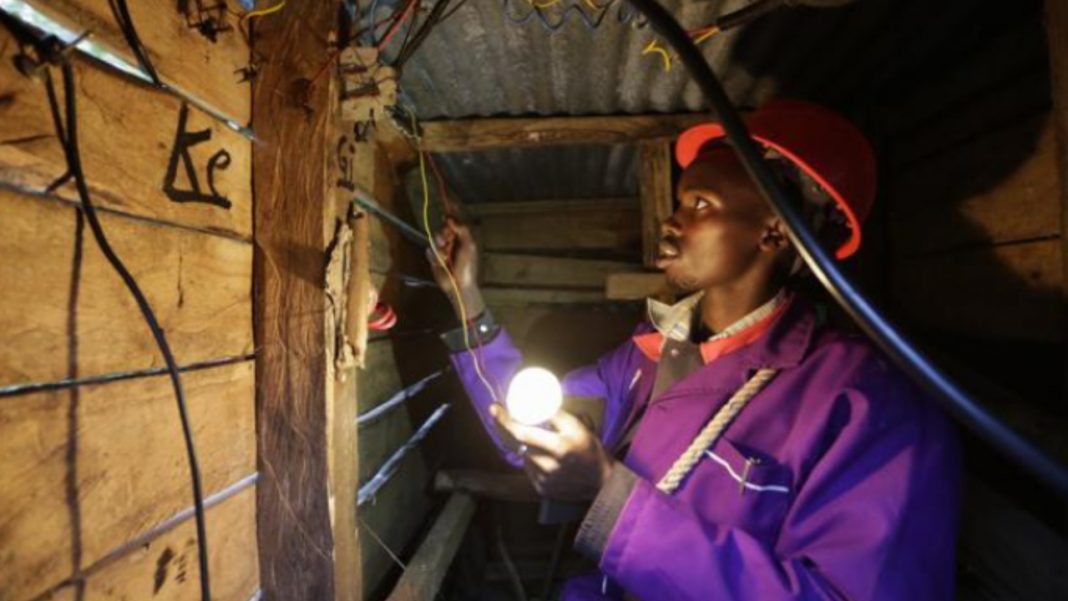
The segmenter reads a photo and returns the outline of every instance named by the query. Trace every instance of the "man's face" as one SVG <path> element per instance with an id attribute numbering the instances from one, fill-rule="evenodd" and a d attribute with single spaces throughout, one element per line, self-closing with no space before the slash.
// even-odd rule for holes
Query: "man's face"
<path id="1" fill-rule="evenodd" d="M 770 256 L 766 238 L 773 215 L 732 150 L 724 147 L 704 153 L 684 171 L 677 189 L 678 205 L 673 215 L 662 224 L 657 266 L 664 271 L 671 285 L 685 293 L 738 282 L 761 263 L 768 263 Z"/>

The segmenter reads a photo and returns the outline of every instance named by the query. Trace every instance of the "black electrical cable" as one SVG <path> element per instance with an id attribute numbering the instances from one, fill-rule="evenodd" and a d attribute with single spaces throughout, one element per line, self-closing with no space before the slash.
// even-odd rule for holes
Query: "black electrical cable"
<path id="1" fill-rule="evenodd" d="M 719 30 L 724 31 L 750 22 L 760 17 L 775 11 L 786 3 L 786 0 L 759 0 L 746 6 L 720 17 L 716 19 L 715 25 Z"/>
<path id="2" fill-rule="evenodd" d="M 45 84 L 57 134 L 62 144 L 69 171 L 73 176 L 81 202 L 81 208 L 89 224 L 95 240 L 105 257 L 118 274 L 135 300 L 157 344 L 166 364 L 177 402 L 190 469 L 193 492 L 202 601 L 211 601 L 210 582 L 202 484 L 187 406 L 181 383 L 178 367 L 164 333 L 148 301 L 134 278 L 112 248 L 101 225 L 92 202 L 82 166 L 77 135 L 78 131 L 75 86 L 73 69 L 69 61 L 64 58 L 61 65 L 63 81 L 66 127 L 59 119 L 60 112 L 51 73 L 45 69 Z"/>
<path id="3" fill-rule="evenodd" d="M 110 7 L 128 45 L 138 61 L 141 67 L 146 73 L 154 85 L 162 88 L 164 86 L 149 58 L 147 50 L 141 41 L 130 15 L 126 0 L 109 0 Z"/>
<path id="4" fill-rule="evenodd" d="M 444 12 L 452 0 L 438 0 L 415 35 L 410 44 L 406 44 L 402 47 L 393 63 L 393 67 L 397 69 L 402 68 L 404 64 L 418 49 L 429 35 L 432 30 L 446 18 Z M 461 4 L 466 0 L 461 0 Z"/>
<path id="5" fill-rule="evenodd" d="M 655 30 L 669 42 L 715 110 L 716 117 L 749 173 L 774 211 L 788 226 L 791 240 L 804 261 L 836 301 L 898 366 L 937 398 L 947 410 L 975 433 L 1064 496 L 1068 498 L 1068 471 L 1018 434 L 1003 424 L 978 404 L 955 382 L 936 367 L 870 303 L 837 266 L 809 229 L 800 213 L 779 184 L 715 74 L 690 38 L 670 13 L 655 0 L 627 0 L 644 14 Z"/>

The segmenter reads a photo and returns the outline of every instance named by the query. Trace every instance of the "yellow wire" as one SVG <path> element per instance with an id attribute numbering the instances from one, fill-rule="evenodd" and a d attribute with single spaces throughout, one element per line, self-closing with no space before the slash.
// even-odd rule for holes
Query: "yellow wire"
<path id="1" fill-rule="evenodd" d="M 693 40 L 694 44 L 700 44 L 710 38 L 717 34 L 721 30 L 716 26 L 711 26 L 706 32 L 702 33 Z"/>
<path id="2" fill-rule="evenodd" d="M 429 187 L 424 156 L 421 146 L 421 139 L 416 149 L 419 156 L 419 163 L 423 194 L 423 221 L 426 236 L 433 254 L 438 263 L 448 276 L 449 281 L 457 300 L 457 306 L 459 310 L 464 343 L 466 349 L 472 360 L 477 375 L 489 393 L 492 400 L 497 401 L 497 396 L 482 371 L 479 359 L 472 347 L 468 331 L 467 311 L 457 282 L 454 277 L 445 260 L 438 251 L 429 224 Z M 417 131 L 416 125 L 413 117 L 413 131 Z"/>
<path id="3" fill-rule="evenodd" d="M 529 0 L 530 4 L 536 8 L 547 8 L 555 5 L 561 2 L 563 0 L 550 0 L 547 2 L 542 2 L 540 3 L 535 0 Z"/>
<path id="4" fill-rule="evenodd" d="M 665 71 L 670 72 L 672 64 L 672 60 L 670 54 L 664 49 L 658 46 L 658 40 L 654 38 L 643 50 L 641 54 L 644 55 L 654 52 L 659 54 L 663 61 Z"/>
<path id="5" fill-rule="evenodd" d="M 282 0 L 275 5 L 264 9 L 254 10 L 245 14 L 240 18 L 243 22 L 253 17 L 263 16 L 277 12 L 285 6 L 287 0 Z"/>

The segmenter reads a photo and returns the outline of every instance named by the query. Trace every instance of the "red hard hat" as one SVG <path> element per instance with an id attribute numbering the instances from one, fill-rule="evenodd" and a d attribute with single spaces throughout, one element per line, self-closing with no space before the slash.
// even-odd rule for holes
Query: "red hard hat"
<path id="1" fill-rule="evenodd" d="M 820 185 L 846 216 L 851 231 L 850 236 L 836 251 L 836 258 L 843 259 L 855 253 L 861 243 L 861 224 L 870 213 L 874 201 L 876 176 L 874 153 L 868 141 L 858 129 L 843 117 L 827 109 L 810 103 L 793 100 L 776 100 L 750 114 L 746 120 L 751 136 L 766 148 L 774 149 Z M 708 123 L 695 126 L 682 133 L 676 144 L 676 159 L 683 169 L 691 164 L 705 145 L 726 139 L 726 133 L 719 123 Z"/>

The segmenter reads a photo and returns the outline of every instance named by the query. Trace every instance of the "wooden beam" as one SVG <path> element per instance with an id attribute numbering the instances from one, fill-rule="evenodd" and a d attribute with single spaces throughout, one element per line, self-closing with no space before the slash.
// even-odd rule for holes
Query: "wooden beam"
<path id="1" fill-rule="evenodd" d="M 462 205 L 464 213 L 475 218 L 479 218 L 506 215 L 511 216 L 543 213 L 593 211 L 637 210 L 639 206 L 638 198 L 623 197 L 619 198 L 590 198 L 492 202 Z"/>
<path id="2" fill-rule="evenodd" d="M 648 139 L 672 138 L 685 129 L 710 118 L 706 114 L 666 114 L 660 115 L 517 118 L 474 119 L 428 122 L 423 124 L 422 146 L 425 151 L 436 152 L 476 151 L 507 147 L 527 147 L 582 144 L 601 145 L 632 143 Z"/>
<path id="3" fill-rule="evenodd" d="M 541 499 L 528 477 L 522 473 L 502 473 L 468 469 L 438 471 L 434 479 L 434 490 L 438 492 L 462 492 L 495 500 L 536 503 Z"/>
<path id="4" fill-rule="evenodd" d="M 341 131 L 337 118 L 333 72 L 308 85 L 332 50 L 327 44 L 340 9 L 338 0 L 289 3 L 277 14 L 257 21 L 257 52 L 265 61 L 254 90 L 253 126 L 262 142 L 253 148 L 256 249 L 255 323 L 258 348 L 257 391 L 257 425 L 262 480 L 257 501 L 260 562 L 264 593 L 270 599 L 355 601 L 360 595 L 355 509 L 356 438 L 354 400 L 334 392 L 335 328 L 340 327 L 326 292 L 326 253 L 346 216 L 337 209 L 338 162 L 334 161 Z"/>
<path id="5" fill-rule="evenodd" d="M 643 141 L 639 146 L 639 182 L 641 214 L 643 262 L 646 267 L 654 267 L 658 251 L 661 223 L 671 215 L 673 208 L 672 156 L 670 140 Z"/>
<path id="6" fill-rule="evenodd" d="M 409 562 L 402 576 L 389 596 L 387 601 L 433 601 L 436 597 L 441 584 L 462 541 L 475 510 L 475 502 L 469 495 L 461 493 L 453 494 L 414 556 Z"/>
<path id="7" fill-rule="evenodd" d="M 640 217 L 637 207 L 629 203 L 618 205 L 596 203 L 576 207 L 566 206 L 548 206 L 539 211 L 522 209 L 516 212 L 489 212 L 481 215 L 475 233 L 483 251 L 511 252 L 515 253 L 534 252 L 545 254 L 555 251 L 605 251 L 615 257 L 638 256 L 641 244 Z"/>
<path id="8" fill-rule="evenodd" d="M 548 287 L 603 289 L 608 274 L 641 271 L 641 265 L 617 261 L 610 261 L 486 252 L 480 256 L 481 279 L 484 284 L 502 286 Z"/>
<path id="9" fill-rule="evenodd" d="M 607 299 L 619 301 L 642 300 L 652 297 L 664 300 L 672 294 L 663 273 L 619 273 L 609 275 L 606 279 L 605 295 Z"/>

